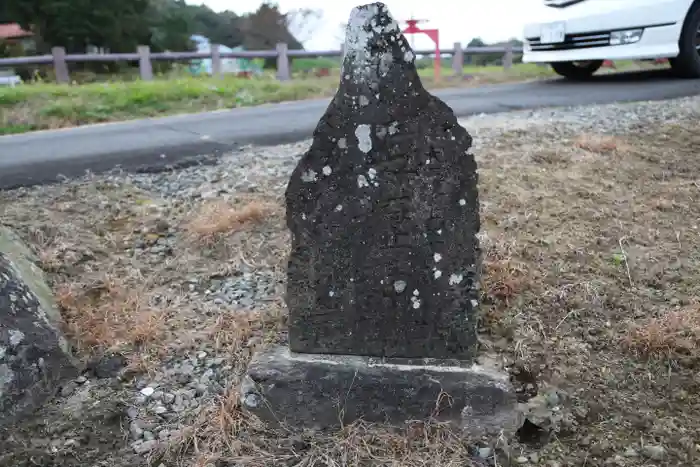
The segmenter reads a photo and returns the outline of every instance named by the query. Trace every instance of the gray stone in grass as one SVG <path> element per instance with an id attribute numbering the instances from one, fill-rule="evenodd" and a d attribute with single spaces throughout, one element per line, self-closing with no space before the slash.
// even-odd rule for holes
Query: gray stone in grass
<path id="1" fill-rule="evenodd" d="M 50 289 L 45 280 L 43 272 L 38 266 L 38 259 L 13 231 L 0 226 L 0 427 L 11 424 L 39 407 L 58 392 L 64 382 L 76 377 L 79 371 L 77 361 L 71 353 L 68 343 L 60 331 L 62 320 Z"/>

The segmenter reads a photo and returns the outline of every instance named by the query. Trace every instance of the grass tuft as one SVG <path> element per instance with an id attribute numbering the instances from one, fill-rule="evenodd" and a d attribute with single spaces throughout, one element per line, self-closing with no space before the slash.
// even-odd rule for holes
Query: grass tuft
<path id="1" fill-rule="evenodd" d="M 213 243 L 222 237 L 230 235 L 249 226 L 262 223 L 272 211 L 274 207 L 270 204 L 258 201 L 252 201 L 242 206 L 225 201 L 213 201 L 202 205 L 198 213 L 194 214 L 193 219 L 187 223 L 186 230 L 195 240 L 207 244 Z"/>
<path id="2" fill-rule="evenodd" d="M 57 287 L 56 298 L 64 318 L 67 335 L 81 353 L 92 353 L 120 349 L 126 346 L 133 348 L 144 348 L 156 344 L 164 338 L 166 331 L 166 320 L 168 316 L 165 310 L 150 303 L 146 288 L 135 286 L 115 277 L 107 275 L 101 279 L 90 284 L 64 284 Z"/>
<path id="3" fill-rule="evenodd" d="M 583 134 L 576 138 L 575 143 L 574 143 L 576 147 L 591 152 L 605 154 L 628 150 L 632 147 L 621 138 L 615 136 L 603 135 Z"/>
<path id="4" fill-rule="evenodd" d="M 659 317 L 649 319 L 642 323 L 634 323 L 630 325 L 629 333 L 624 339 L 626 346 L 641 356 L 656 358 L 675 359 L 690 357 L 695 358 L 700 357 L 700 306 L 694 305 L 687 307 L 668 311 Z"/>

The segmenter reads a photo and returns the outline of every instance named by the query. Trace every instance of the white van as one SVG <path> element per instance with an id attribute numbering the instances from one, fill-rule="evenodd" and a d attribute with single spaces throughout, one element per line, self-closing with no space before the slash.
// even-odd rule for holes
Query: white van
<path id="1" fill-rule="evenodd" d="M 560 75 L 574 79 L 583 79 L 589 77 L 601 67 L 604 60 L 632 60 L 668 58 L 675 73 L 686 78 L 700 78 L 700 0 L 539 0 L 536 23 L 527 24 L 524 28 L 524 46 L 523 61 L 529 63 L 547 63 Z"/>

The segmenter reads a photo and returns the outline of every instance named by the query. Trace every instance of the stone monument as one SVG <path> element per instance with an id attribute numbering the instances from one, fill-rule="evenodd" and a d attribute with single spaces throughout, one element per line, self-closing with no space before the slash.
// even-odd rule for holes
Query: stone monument
<path id="1" fill-rule="evenodd" d="M 61 332 L 62 319 L 42 270 L 38 266 L 38 259 L 13 231 L 0 225 L 0 431 L 32 413 L 54 395 L 64 381 L 77 376 L 79 362 L 72 354 L 68 343 Z"/>
<path id="2" fill-rule="evenodd" d="M 444 102 L 428 93 L 421 84 L 414 62 L 415 56 L 384 3 L 374 3 L 354 8 L 349 19 L 340 87 L 315 130 L 311 147 L 302 157 L 292 175 L 286 192 L 287 222 L 292 234 L 286 299 L 289 310 L 289 346 L 266 349 L 253 357 L 242 387 L 242 405 L 267 421 L 285 423 L 290 426 L 325 429 L 358 420 L 394 424 L 430 418 L 449 421 L 477 436 L 517 429 L 516 400 L 507 375 L 488 365 L 476 362 L 476 335 L 480 254 L 476 235 L 480 228 L 476 162 L 469 151 L 473 140 Z"/>

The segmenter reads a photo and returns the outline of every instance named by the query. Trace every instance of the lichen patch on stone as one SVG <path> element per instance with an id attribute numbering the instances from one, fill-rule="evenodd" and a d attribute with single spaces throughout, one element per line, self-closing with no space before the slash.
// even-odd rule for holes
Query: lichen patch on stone
<path id="1" fill-rule="evenodd" d="M 369 125 L 363 124 L 359 124 L 355 131 L 355 135 L 358 141 L 358 147 L 362 152 L 367 153 L 372 149 L 371 130 Z"/>
<path id="2" fill-rule="evenodd" d="M 401 293 L 405 290 L 407 285 L 405 281 L 399 280 L 397 281 L 395 281 L 393 285 L 395 290 L 397 293 Z"/>
<path id="3" fill-rule="evenodd" d="M 359 188 L 367 187 L 370 185 L 369 184 L 365 176 L 363 175 L 358 175 L 357 179 L 357 183 Z"/>
<path id="4" fill-rule="evenodd" d="M 14 374 L 9 365 L 5 364 L 0 364 L 0 397 L 4 396 L 4 388 L 8 386 L 14 379 Z"/>
<path id="5" fill-rule="evenodd" d="M 18 330 L 9 330 L 9 341 L 11 346 L 14 347 L 18 346 L 24 339 L 25 335 L 24 333 Z"/>
<path id="6" fill-rule="evenodd" d="M 420 308 L 421 304 L 421 300 L 416 297 L 418 296 L 415 296 L 411 297 L 411 300 L 413 308 L 416 309 Z"/>
<path id="7" fill-rule="evenodd" d="M 301 177 L 302 181 L 308 183 L 315 182 L 317 179 L 317 174 L 314 170 L 310 169 L 309 169 L 301 175 Z"/>

